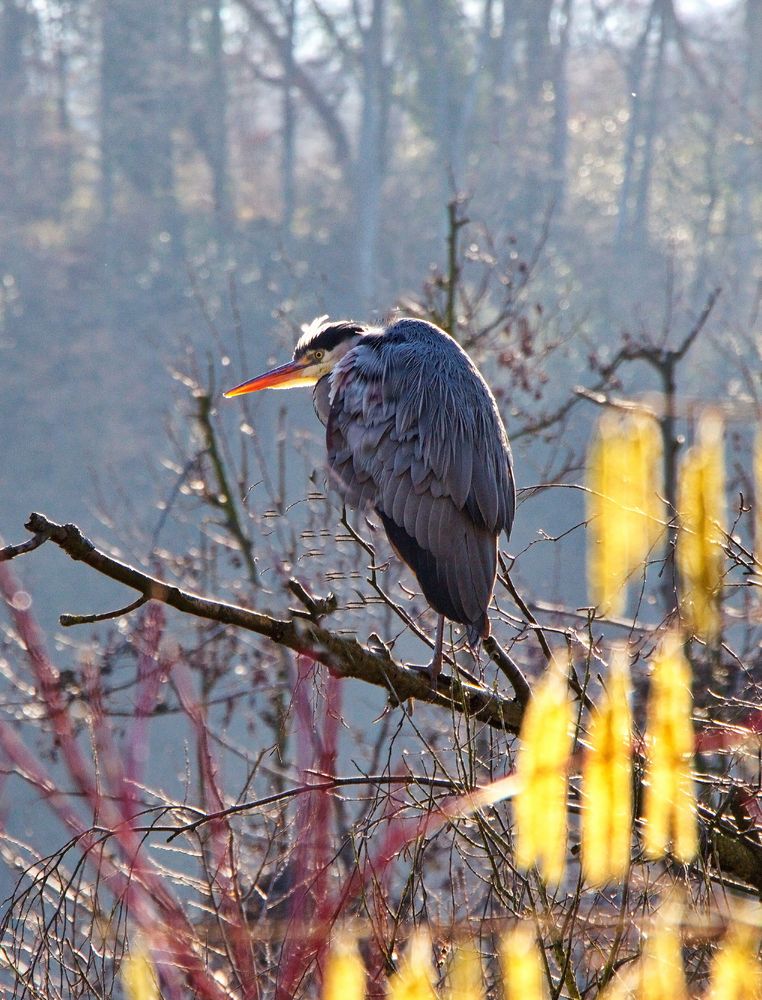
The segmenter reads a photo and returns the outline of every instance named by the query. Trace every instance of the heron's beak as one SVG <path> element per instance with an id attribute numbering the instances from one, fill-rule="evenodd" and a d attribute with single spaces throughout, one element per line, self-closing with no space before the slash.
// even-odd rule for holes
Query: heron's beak
<path id="1" fill-rule="evenodd" d="M 314 363 L 300 360 L 289 362 L 266 372 L 237 386 L 223 394 L 227 398 L 254 392 L 268 388 L 283 389 L 301 386 L 310 386 L 315 384 L 320 376 Z"/>

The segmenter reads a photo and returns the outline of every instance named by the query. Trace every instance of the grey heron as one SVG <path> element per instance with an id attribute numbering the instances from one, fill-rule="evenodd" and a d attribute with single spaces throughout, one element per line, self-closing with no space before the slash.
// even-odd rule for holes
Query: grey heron
<path id="1" fill-rule="evenodd" d="M 325 316 L 304 328 L 291 361 L 243 383 L 225 393 L 228 398 L 264 389 L 312 385 L 316 413 L 325 426 L 330 477 L 349 507 L 375 509 L 394 550 L 415 574 L 426 600 L 439 617 L 431 673 L 434 683 L 441 668 L 444 618 L 464 625 L 471 648 L 491 633 L 487 611 L 495 587 L 498 535 L 510 533 L 515 511 L 515 489 L 510 444 L 493 394 L 466 352 L 440 328 L 423 320 L 403 318 L 375 328 L 347 321 L 329 322 Z"/>

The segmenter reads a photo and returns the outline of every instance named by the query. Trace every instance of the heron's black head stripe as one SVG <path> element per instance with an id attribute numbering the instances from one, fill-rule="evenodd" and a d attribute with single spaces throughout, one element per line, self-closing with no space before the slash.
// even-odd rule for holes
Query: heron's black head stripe
<path id="1" fill-rule="evenodd" d="M 294 360 L 298 360 L 308 352 L 321 349 L 330 352 L 341 343 L 364 333 L 366 327 L 351 321 L 340 321 L 333 323 L 327 323 L 316 332 L 307 334 L 300 339 L 294 352 Z"/>

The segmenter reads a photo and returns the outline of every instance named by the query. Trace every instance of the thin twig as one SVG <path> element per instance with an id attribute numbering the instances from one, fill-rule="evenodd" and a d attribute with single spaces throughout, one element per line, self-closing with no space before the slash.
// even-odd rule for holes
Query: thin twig
<path id="1" fill-rule="evenodd" d="M 68 627 L 92 623 L 109 620 L 124 616 L 138 609 L 146 603 L 149 598 L 142 594 L 138 599 L 124 607 L 108 612 L 85 615 L 80 615 L 62 614 L 59 619 L 61 626 Z"/>
<path id="2" fill-rule="evenodd" d="M 47 541 L 50 536 L 45 532 L 39 532 L 26 541 L 15 545 L 8 545 L 0 550 L 0 562 L 11 560 L 23 554 L 33 551 Z"/>
<path id="3" fill-rule="evenodd" d="M 249 580 L 253 587 L 259 587 L 259 576 L 255 559 L 252 552 L 252 544 L 243 527 L 236 502 L 235 497 L 219 447 L 215 430 L 211 417 L 212 407 L 211 394 L 199 389 L 196 394 L 198 405 L 196 417 L 204 436 L 206 451 L 209 456 L 214 472 L 218 492 L 215 501 L 223 512 L 227 529 L 236 541 L 240 552 L 246 564 Z"/>
<path id="4" fill-rule="evenodd" d="M 318 622 L 324 617 L 336 611 L 338 606 L 338 600 L 335 594 L 331 592 L 324 597 L 314 597 L 297 579 L 292 577 L 287 582 L 286 586 L 306 608 L 309 616 L 313 620 Z"/>
<path id="5" fill-rule="evenodd" d="M 541 627 L 514 585 L 509 573 L 506 562 L 501 554 L 499 557 L 502 573 L 499 578 L 508 591 L 527 622 L 531 625 L 548 663 L 553 659 L 553 654 L 543 632 Z"/>
<path id="6" fill-rule="evenodd" d="M 553 658 L 553 654 L 543 632 L 542 628 L 521 596 L 513 583 L 502 555 L 499 556 L 502 572 L 499 578 L 509 592 L 527 621 L 531 625 L 546 658 L 549 663 Z M 591 700 L 581 686 L 573 669 L 569 673 L 569 684 L 575 694 L 589 710 L 593 707 Z"/>
<path id="7" fill-rule="evenodd" d="M 517 701 L 523 706 L 527 705 L 531 697 L 531 689 L 521 669 L 493 636 L 488 636 L 482 643 L 484 650 L 502 671 L 515 691 Z"/>
<path id="8" fill-rule="evenodd" d="M 166 839 L 170 842 L 182 834 L 194 832 L 201 825 L 237 814 L 262 808 L 287 799 L 314 792 L 333 791 L 344 787 L 370 784 L 387 785 L 419 785 L 451 791 L 466 791 L 459 784 L 451 779 L 412 775 L 363 775 L 331 778 L 327 780 L 304 784 L 271 794 L 255 800 L 241 803 L 213 812 L 207 813 L 189 823 L 179 827 L 171 828 L 171 835 Z M 153 826 L 145 828 L 147 832 L 168 832 L 170 828 Z"/>

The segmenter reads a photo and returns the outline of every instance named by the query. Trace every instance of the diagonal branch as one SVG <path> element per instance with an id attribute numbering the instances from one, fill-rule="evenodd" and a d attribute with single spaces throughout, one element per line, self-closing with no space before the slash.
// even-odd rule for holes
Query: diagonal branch
<path id="1" fill-rule="evenodd" d="M 518 733 L 523 715 L 523 704 L 463 679 L 440 674 L 437 687 L 433 687 L 426 673 L 394 660 L 386 650 L 372 651 L 353 638 L 335 634 L 314 621 L 301 618 L 277 619 L 254 610 L 200 596 L 165 582 L 111 557 L 99 549 L 73 524 L 59 524 L 38 513 L 32 513 L 25 526 L 37 538 L 53 542 L 74 560 L 83 562 L 98 572 L 136 591 L 147 600 L 157 600 L 183 613 L 237 627 L 263 636 L 300 654 L 308 656 L 327 667 L 337 676 L 355 678 L 385 689 L 395 704 L 414 698 L 446 709 L 474 716 L 492 727 Z M 22 545 L 0 550 L 0 560 L 27 552 L 30 547 Z"/>

